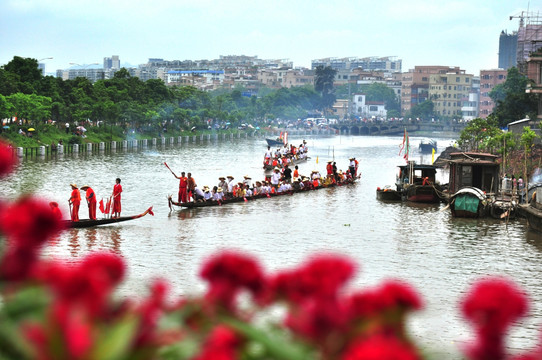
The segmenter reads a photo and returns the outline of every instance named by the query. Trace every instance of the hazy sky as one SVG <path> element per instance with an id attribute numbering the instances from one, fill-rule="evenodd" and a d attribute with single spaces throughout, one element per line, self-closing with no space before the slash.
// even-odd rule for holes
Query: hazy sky
<path id="1" fill-rule="evenodd" d="M 542 16 L 542 1 L 516 0 L 359 0 L 355 1 L 341 0 L 280 0 L 268 1 L 169 0 L 144 1 L 137 0 L 0 0 L 0 65 L 4 65 L 15 56 L 38 58 L 54 57 L 50 60 L 43 60 L 49 73 L 70 67 L 69 63 L 87 64 L 96 63 L 103 64 L 103 58 L 119 54 L 121 62 L 136 66 L 147 62 L 148 58 L 162 58 L 166 60 L 182 60 L 215 59 L 222 55 L 240 55 L 257 56 L 261 59 L 289 59 L 297 66 L 309 67 L 312 59 L 335 57 L 397 56 L 403 60 L 403 71 L 407 71 L 417 65 L 439 65 L 458 66 L 477 76 L 480 69 L 497 68 L 499 35 L 502 30 L 517 31 L 519 19 L 508 19 L 530 9 Z"/>

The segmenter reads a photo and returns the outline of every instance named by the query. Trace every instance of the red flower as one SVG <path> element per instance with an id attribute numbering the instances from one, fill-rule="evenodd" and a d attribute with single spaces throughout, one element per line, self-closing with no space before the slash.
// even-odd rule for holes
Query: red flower
<path id="1" fill-rule="evenodd" d="M 326 344 L 325 338 L 331 334 L 343 331 L 346 323 L 346 314 L 344 309 L 339 302 L 332 300 L 323 300 L 309 299 L 300 306 L 294 307 L 287 316 L 286 325 L 296 333 L 323 346 L 327 345 Z"/>
<path id="2" fill-rule="evenodd" d="M 263 294 L 265 279 L 262 271 L 259 265 L 252 257 L 234 252 L 224 252 L 212 257 L 204 263 L 199 275 L 210 283 L 210 287 L 207 296 L 212 302 L 219 302 L 227 307 L 231 307 L 234 299 L 238 290 L 242 288 L 246 288 L 251 292 L 253 296 L 257 297 Z"/>
<path id="3" fill-rule="evenodd" d="M 355 270 L 355 265 L 347 258 L 337 255 L 321 255 L 313 258 L 309 262 L 297 269 L 280 273 L 273 278 L 270 285 L 275 297 L 279 298 L 284 297 L 297 304 L 307 298 L 330 299 L 337 297 L 339 291 L 352 276 Z"/>
<path id="4" fill-rule="evenodd" d="M 143 346 L 157 340 L 155 337 L 155 330 L 161 315 L 165 306 L 165 299 L 169 285 L 163 280 L 155 280 L 151 287 L 151 294 L 147 300 L 143 302 L 143 303 L 139 309 L 140 316 L 141 318 L 138 333 L 136 339 L 136 346 Z"/>
<path id="5" fill-rule="evenodd" d="M 515 321 L 527 313 L 528 305 L 527 299 L 523 292 L 515 286 L 512 282 L 499 278 L 490 278 L 477 282 L 473 287 L 461 305 L 463 315 L 476 327 L 477 339 L 466 350 L 467 354 L 471 359 L 482 360 L 497 360 L 506 358 L 504 343 L 504 336 L 509 326 Z"/>
<path id="6" fill-rule="evenodd" d="M 495 330 L 501 332 L 505 331 L 514 321 L 525 315 L 528 309 L 528 301 L 524 293 L 511 282 L 500 278 L 491 278 L 477 282 L 473 286 L 466 298 L 462 301 L 461 308 L 464 316 L 478 328 L 487 327 Z"/>
<path id="7" fill-rule="evenodd" d="M 41 246 L 48 238 L 57 234 L 63 229 L 63 223 L 52 211 L 50 205 L 46 202 L 29 197 L 24 197 L 15 203 L 3 208 L 0 214 L 0 230 L 6 235 L 11 238 L 20 245 L 35 248 Z"/>
<path id="8" fill-rule="evenodd" d="M 239 358 L 237 355 L 237 347 L 239 347 L 241 343 L 241 339 L 237 336 L 233 330 L 223 325 L 217 325 L 212 331 L 207 338 L 200 354 L 193 359 L 196 360 L 235 360 Z"/>
<path id="9" fill-rule="evenodd" d="M 352 344 L 342 356 L 342 360 L 411 360 L 422 359 L 420 357 L 412 346 L 401 341 L 397 338 L 393 336 L 376 335 L 366 339 L 361 339 Z"/>
<path id="10" fill-rule="evenodd" d="M 40 276 L 43 281 L 49 284 L 57 296 L 57 302 L 66 304 L 69 308 L 76 304 L 82 304 L 88 312 L 95 316 L 99 315 L 103 316 L 107 299 L 116 286 L 120 283 L 124 275 L 124 264 L 121 258 L 111 253 L 96 253 L 86 257 L 81 263 L 74 266 L 60 263 L 51 263 L 44 265 Z"/>
<path id="11" fill-rule="evenodd" d="M 403 282 L 396 280 L 388 280 L 379 288 L 379 298 L 385 308 L 397 308 L 401 310 L 420 310 L 423 306 L 421 299 L 414 289 L 409 285 Z"/>
<path id="12" fill-rule="evenodd" d="M 9 145 L 4 142 L 0 140 L 0 177 L 3 177 L 8 174 L 12 172 L 14 167 L 18 160 L 13 156 L 13 150 Z"/>

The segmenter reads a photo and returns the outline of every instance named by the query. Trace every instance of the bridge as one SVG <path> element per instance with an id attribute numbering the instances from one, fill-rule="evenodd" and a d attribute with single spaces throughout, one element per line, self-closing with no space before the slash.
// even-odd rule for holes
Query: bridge
<path id="1" fill-rule="evenodd" d="M 343 122 L 329 126 L 342 134 L 349 135 L 398 135 L 403 134 L 405 130 L 410 133 L 419 132 L 440 132 L 459 133 L 466 127 L 468 123 L 450 122 L 431 122 L 409 121 L 387 121 L 383 122 L 380 121 L 376 122 Z"/>

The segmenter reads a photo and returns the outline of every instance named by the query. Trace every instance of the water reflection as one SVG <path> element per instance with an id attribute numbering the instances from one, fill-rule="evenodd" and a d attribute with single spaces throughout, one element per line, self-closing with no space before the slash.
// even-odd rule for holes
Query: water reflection
<path id="1" fill-rule="evenodd" d="M 262 159 L 267 147 L 264 139 L 192 143 L 179 146 L 149 147 L 146 151 L 122 149 L 110 154 L 71 154 L 46 160 L 24 160 L 15 176 L 0 181 L 3 196 L 14 198 L 30 190 L 61 205 L 64 214 L 68 214 L 69 182 L 90 183 L 99 198 L 111 195 L 113 178 L 121 176 L 123 187 L 123 215 L 139 214 L 153 204 L 155 215 L 120 224 L 89 229 L 70 229 L 46 248 L 46 256 L 78 258 L 92 251 L 113 251 L 125 257 L 130 277 L 120 290 L 121 294 L 142 294 L 150 279 L 162 275 L 169 280 L 175 293 L 188 294 L 200 291 L 202 284 L 196 275 L 204 257 L 222 248 L 240 249 L 257 256 L 268 271 L 294 266 L 318 250 L 345 253 L 361 265 L 362 275 L 352 287 L 376 283 L 387 277 L 400 277 L 412 283 L 423 295 L 428 305 L 426 311 L 414 322 L 413 333 L 431 348 L 447 348 L 451 341 L 463 340 L 467 331 L 455 307 L 462 294 L 476 277 L 492 274 L 504 274 L 519 282 L 537 303 L 532 310 L 534 322 L 542 322 L 542 236 L 528 232 L 525 220 L 511 220 L 507 223 L 498 220 L 454 219 L 443 204 L 384 203 L 376 199 L 375 190 L 395 179 L 397 166 L 405 162 L 397 153 L 403 137 L 342 137 L 308 138 L 311 160 L 298 166 L 301 174 L 309 174 L 313 168 L 325 172 L 325 161 L 334 159 L 343 171 L 350 155 L 360 160 L 361 181 L 355 185 L 302 193 L 294 195 L 221 206 L 170 211 L 166 199 L 167 194 L 177 194 L 178 182 L 162 164 L 165 160 L 174 171 L 192 172 L 199 185 L 215 185 L 219 176 L 232 175 L 237 179 L 248 173 L 253 179 L 263 178 Z M 517 348 L 533 346 L 539 336 L 535 326 L 527 322 L 510 338 L 510 347 Z M 302 138 L 292 138 L 294 144 L 302 142 Z M 436 139 L 440 145 L 447 140 Z"/>

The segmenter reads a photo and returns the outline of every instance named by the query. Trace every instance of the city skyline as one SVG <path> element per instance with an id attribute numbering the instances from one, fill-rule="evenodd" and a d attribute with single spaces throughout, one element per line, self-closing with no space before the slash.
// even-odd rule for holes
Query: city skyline
<path id="1" fill-rule="evenodd" d="M 103 1 L 31 0 L 23 1 L 9 0 L 0 3 L 0 65 L 6 64 L 15 56 L 43 59 L 47 73 L 53 73 L 58 69 L 67 69 L 74 63 L 85 66 L 95 63 L 102 65 L 104 56 L 119 55 L 122 64 L 128 63 L 133 66 L 146 63 L 149 58 L 162 58 L 166 60 L 187 60 L 216 59 L 223 55 L 239 55 L 256 56 L 260 59 L 289 59 L 296 66 L 310 67 L 312 60 L 330 57 L 378 57 L 395 56 L 403 61 L 402 71 L 405 72 L 417 65 L 439 65 L 458 66 L 476 76 L 481 69 L 497 68 L 499 37 L 502 30 L 510 32 L 517 30 L 521 11 L 540 14 L 541 6 L 535 7 L 528 0 L 513 0 L 502 2 L 486 0 L 472 1 L 460 0 L 437 2 L 426 0 L 401 1 L 383 0 L 376 6 L 373 2 L 340 0 L 335 2 L 313 1 L 286 2 L 281 0 L 271 3 L 259 1 L 248 3 L 236 0 L 225 3 L 209 0 L 194 3 L 187 1 L 162 0 L 150 7 L 143 1 Z"/>

